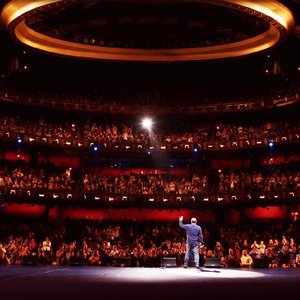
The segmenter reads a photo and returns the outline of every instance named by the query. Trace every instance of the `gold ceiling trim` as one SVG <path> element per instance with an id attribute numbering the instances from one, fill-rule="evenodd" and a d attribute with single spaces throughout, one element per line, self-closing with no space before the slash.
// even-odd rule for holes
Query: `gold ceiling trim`
<path id="1" fill-rule="evenodd" d="M 141 49 L 108 47 L 104 47 L 60 40 L 35 31 L 26 24 L 26 20 L 30 19 L 30 16 L 38 14 L 40 10 L 46 10 L 56 5 L 70 5 L 77 1 L 71 0 L 42 0 L 38 1 L 22 0 L 13 0 L 4 7 L 0 18 L 8 30 L 12 32 L 19 41 L 31 47 L 51 53 L 68 56 L 81 58 L 105 60 L 137 61 L 162 62 L 207 60 L 235 57 L 251 54 L 271 48 L 288 35 L 294 29 L 294 19 L 290 10 L 279 2 L 271 0 L 194 0 L 196 2 L 228 7 L 254 15 L 268 22 L 270 26 L 265 32 L 254 37 L 240 41 L 219 45 L 204 47 L 188 48 L 166 49 Z M 162 0 L 161 2 L 167 3 L 176 1 Z M 183 3 L 186 0 L 176 0 Z"/>

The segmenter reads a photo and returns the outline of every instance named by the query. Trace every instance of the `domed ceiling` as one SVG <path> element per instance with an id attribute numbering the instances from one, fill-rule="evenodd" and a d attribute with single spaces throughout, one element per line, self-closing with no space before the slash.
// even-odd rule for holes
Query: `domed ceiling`
<path id="1" fill-rule="evenodd" d="M 262 51 L 280 44 L 294 28 L 294 17 L 290 10 L 282 4 L 276 1 L 258 1 L 230 0 L 226 1 L 200 0 L 189 1 L 183 0 L 170 1 L 166 0 L 144 0 L 140 1 L 126 0 L 94 1 L 72 0 L 45 0 L 41 1 L 15 0 L 10 2 L 4 7 L 1 18 L 8 31 L 21 42 L 31 47 L 44 51 L 61 55 L 100 60 L 147 61 L 183 61 L 206 60 L 242 56 Z"/>

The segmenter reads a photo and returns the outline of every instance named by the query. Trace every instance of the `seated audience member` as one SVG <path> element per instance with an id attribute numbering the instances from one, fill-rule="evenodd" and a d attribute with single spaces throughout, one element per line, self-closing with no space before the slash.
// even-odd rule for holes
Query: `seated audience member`
<path id="1" fill-rule="evenodd" d="M 267 261 L 268 267 L 269 268 L 278 268 L 278 262 L 276 257 L 272 249 L 272 248 L 267 247 L 269 248 L 266 248 L 265 252 L 263 256 L 263 258 Z"/>
<path id="2" fill-rule="evenodd" d="M 243 267 L 252 267 L 253 265 L 253 260 L 251 256 L 249 255 L 247 250 L 245 248 L 242 252 L 242 254 L 240 260 L 240 266 Z"/>
<path id="3" fill-rule="evenodd" d="M 300 266 L 300 254 L 296 254 L 295 263 L 295 267 L 299 268 Z"/>
<path id="4" fill-rule="evenodd" d="M 291 260 L 292 262 L 291 256 L 288 250 L 290 248 L 286 245 L 283 245 L 278 253 L 277 257 L 279 265 L 279 267 L 285 268 L 289 268 L 291 265 Z"/>
<path id="5" fill-rule="evenodd" d="M 239 263 L 237 258 L 234 254 L 234 250 L 231 248 L 228 249 L 228 254 L 225 256 L 224 261 L 225 265 L 223 266 L 230 268 L 234 268 L 239 266 Z"/>
<path id="6" fill-rule="evenodd" d="M 0 243 L 0 265 L 3 264 L 10 264 L 9 258 L 7 256 L 7 251 L 4 246 Z"/>

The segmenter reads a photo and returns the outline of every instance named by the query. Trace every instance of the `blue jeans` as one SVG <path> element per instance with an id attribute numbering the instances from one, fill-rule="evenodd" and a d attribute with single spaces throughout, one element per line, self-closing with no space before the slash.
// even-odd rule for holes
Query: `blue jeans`
<path id="1" fill-rule="evenodd" d="M 187 266 L 189 265 L 189 262 L 191 253 L 193 253 L 194 257 L 195 266 L 198 267 L 199 267 L 199 253 L 198 244 L 194 245 L 195 244 L 186 244 L 186 251 L 184 261 L 184 265 Z"/>

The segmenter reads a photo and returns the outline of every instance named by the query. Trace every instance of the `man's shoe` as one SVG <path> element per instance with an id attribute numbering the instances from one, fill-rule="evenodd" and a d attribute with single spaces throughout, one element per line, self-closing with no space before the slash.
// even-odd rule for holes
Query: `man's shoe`
<path id="1" fill-rule="evenodd" d="M 196 269 L 200 269 L 200 267 L 198 266 L 196 266 Z"/>
<path id="2" fill-rule="evenodd" d="M 186 265 L 182 266 L 185 268 L 188 268 L 188 266 Z"/>

